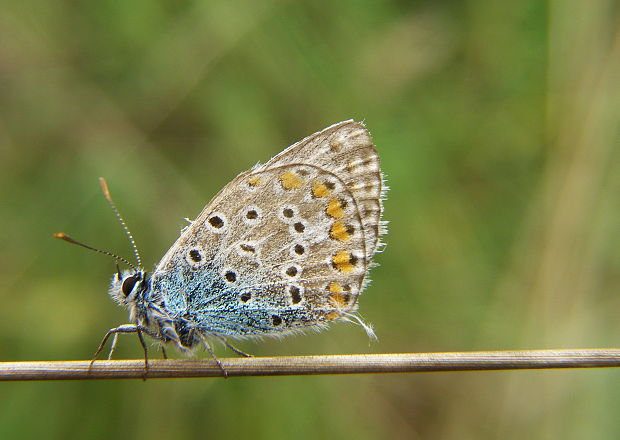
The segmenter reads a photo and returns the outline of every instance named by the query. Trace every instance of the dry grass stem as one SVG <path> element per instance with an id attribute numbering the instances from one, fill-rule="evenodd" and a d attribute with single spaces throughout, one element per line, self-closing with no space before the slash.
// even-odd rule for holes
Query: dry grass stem
<path id="1" fill-rule="evenodd" d="M 347 374 L 396 373 L 536 369 L 581 368 L 620 367 L 620 349 L 575 349 L 571 350 L 545 350 L 420 353 L 306 356 L 231 358 L 220 359 L 229 377 Z M 37 361 L 0 363 L 0 381 L 113 379 L 145 378 L 144 360 L 110 360 L 95 362 L 89 371 L 90 361 Z M 222 377 L 222 372 L 212 359 L 171 359 L 167 360 L 150 360 L 147 378 Z"/>

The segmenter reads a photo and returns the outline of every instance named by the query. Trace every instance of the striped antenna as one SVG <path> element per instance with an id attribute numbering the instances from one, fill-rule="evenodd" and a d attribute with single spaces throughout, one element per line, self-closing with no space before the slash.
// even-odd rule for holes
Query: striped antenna
<path id="1" fill-rule="evenodd" d="M 104 196 L 108 202 L 115 214 L 124 230 L 129 240 L 139 268 L 142 268 L 142 261 L 136 245 L 135 241 L 124 220 L 120 214 L 112 199 L 106 182 L 104 178 L 100 176 L 99 182 L 103 192 Z M 131 267 L 135 269 L 135 267 L 130 264 Z"/>
<path id="2" fill-rule="evenodd" d="M 61 232 L 53 233 L 53 237 L 60 239 L 69 243 L 77 245 L 85 248 L 114 258 L 119 261 L 123 262 L 133 269 L 136 273 L 139 271 L 137 267 L 124 258 L 117 255 L 111 252 L 92 247 L 83 243 L 79 242 L 66 234 Z M 119 279 L 121 278 L 119 275 Z"/>

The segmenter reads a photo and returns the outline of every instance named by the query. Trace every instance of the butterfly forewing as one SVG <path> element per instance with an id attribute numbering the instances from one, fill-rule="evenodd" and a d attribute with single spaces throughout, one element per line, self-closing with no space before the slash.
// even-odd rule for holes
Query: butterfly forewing
<path id="1" fill-rule="evenodd" d="M 159 292 L 168 309 L 203 331 L 235 336 L 273 334 L 323 323 L 349 314 L 357 308 L 357 297 L 363 288 L 366 274 L 382 232 L 381 218 L 383 186 L 378 157 L 367 130 L 359 123 L 346 121 L 327 128 L 306 138 L 283 151 L 268 162 L 238 176 L 221 191 L 183 233 L 159 264 L 153 276 L 154 291 Z"/>

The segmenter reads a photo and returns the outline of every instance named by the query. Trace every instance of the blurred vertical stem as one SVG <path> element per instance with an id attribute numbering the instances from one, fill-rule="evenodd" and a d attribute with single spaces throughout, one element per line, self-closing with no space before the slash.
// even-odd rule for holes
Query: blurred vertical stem
<path id="1" fill-rule="evenodd" d="M 546 347 L 564 343 L 583 344 L 602 332 L 596 329 L 603 324 L 597 316 L 596 294 L 604 242 L 596 225 L 612 208 L 604 203 L 605 186 L 610 173 L 609 165 L 614 153 L 614 137 L 619 124 L 620 78 L 620 22 L 617 9 L 610 1 L 596 0 L 591 2 L 551 0 L 548 4 L 548 70 L 547 77 L 546 164 L 537 200 L 534 200 L 515 261 L 519 279 L 508 289 L 512 295 L 518 291 L 529 292 L 529 309 L 524 312 L 525 330 L 523 341 L 538 340 Z M 519 432 L 517 423 L 533 413 L 537 429 L 546 439 L 563 437 L 565 411 L 560 411 L 563 390 L 558 384 L 559 378 L 526 378 L 515 375 L 504 396 L 504 405 L 495 432 L 498 437 L 511 438 Z M 571 411 L 581 412 L 580 402 L 573 401 Z"/>

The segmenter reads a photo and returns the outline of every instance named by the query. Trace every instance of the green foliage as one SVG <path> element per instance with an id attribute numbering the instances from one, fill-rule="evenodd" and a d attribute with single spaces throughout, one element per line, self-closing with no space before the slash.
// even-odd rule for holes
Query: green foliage
<path id="1" fill-rule="evenodd" d="M 340 323 L 327 332 L 285 339 L 240 343 L 241 348 L 257 355 L 311 354 L 617 346 L 620 275 L 620 159 L 618 150 L 620 113 L 620 22 L 611 2 L 468 1 L 458 2 L 352 0 L 303 2 L 255 1 L 251 0 L 95 2 L 4 2 L 0 7 L 0 339 L 3 360 L 88 359 L 106 330 L 128 319 L 105 295 L 113 262 L 50 238 L 59 229 L 95 246 L 130 255 L 126 240 L 100 193 L 96 177 L 106 176 L 115 200 L 133 230 L 147 265 L 155 265 L 181 229 L 230 178 L 306 135 L 343 119 L 364 120 L 373 134 L 390 187 L 385 216 L 390 222 L 388 245 L 372 275 L 373 282 L 361 300 L 361 315 L 374 325 L 380 341 L 370 343 L 361 328 Z M 617 370 L 332 377 L 79 383 L 5 383 L 0 401 L 0 438 L 239 438 L 431 438 L 435 439 L 618 438 L 620 399 Z M 117 357 L 140 357 L 137 340 L 122 337 Z"/>

